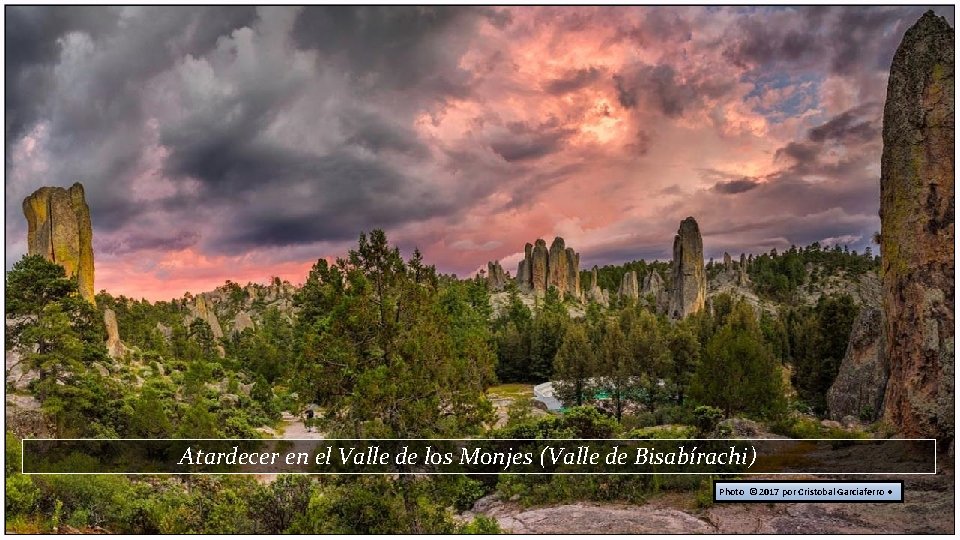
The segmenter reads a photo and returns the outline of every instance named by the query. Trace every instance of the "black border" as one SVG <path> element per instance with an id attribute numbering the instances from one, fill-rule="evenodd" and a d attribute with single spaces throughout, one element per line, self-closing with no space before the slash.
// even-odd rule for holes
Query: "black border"
<path id="1" fill-rule="evenodd" d="M 904 503 L 904 480 L 824 480 L 820 479 L 806 480 L 775 480 L 771 479 L 751 480 L 740 479 L 734 480 L 713 479 L 712 486 L 712 500 L 714 504 L 727 504 L 732 503 L 755 504 L 802 503 L 839 503 L 848 504 L 852 503 L 867 504 L 881 504 Z M 716 498 L 717 482 L 728 484 L 771 484 L 794 483 L 847 484 L 851 483 L 874 484 L 891 484 L 900 483 L 900 500 L 880 500 L 874 501 L 852 500 L 834 500 L 828 501 L 805 499 L 784 499 L 775 501 L 769 500 L 750 500 L 734 501 L 728 500 L 718 501 Z"/>

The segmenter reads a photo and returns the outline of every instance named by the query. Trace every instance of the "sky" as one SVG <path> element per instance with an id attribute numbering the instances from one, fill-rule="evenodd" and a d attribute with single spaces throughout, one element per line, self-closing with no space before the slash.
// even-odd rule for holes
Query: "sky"
<path id="1" fill-rule="evenodd" d="M 5 195 L 6 269 L 27 251 L 22 199 L 41 186 L 83 183 L 92 215 L 97 289 L 155 301 L 212 289 L 226 280 L 264 282 L 274 275 L 300 284 L 316 259 L 344 256 L 362 232 L 381 227 L 407 256 L 416 246 L 439 271 L 467 276 L 494 259 L 514 274 L 525 243 L 561 236 L 581 254 L 581 268 L 638 259 L 668 259 L 680 220 L 692 215 L 699 223 L 707 258 L 783 249 L 816 241 L 864 250 L 879 227 L 880 130 L 888 69 L 903 34 L 926 7 L 306 7 L 56 7 L 5 7 Z M 954 26 L 953 5 L 934 9 Z"/>

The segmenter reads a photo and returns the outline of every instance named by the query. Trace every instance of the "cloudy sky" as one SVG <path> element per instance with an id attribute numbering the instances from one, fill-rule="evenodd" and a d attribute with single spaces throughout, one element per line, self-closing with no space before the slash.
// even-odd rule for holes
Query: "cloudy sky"
<path id="1" fill-rule="evenodd" d="M 525 242 L 559 235 L 582 254 L 582 265 L 668 257 L 679 221 L 690 214 L 699 221 L 708 258 L 826 241 L 863 249 L 878 229 L 880 130 L 887 71 L 902 34 L 925 10 L 920 7 L 699 8 L 695 7 L 494 8 L 6 7 L 5 12 L 6 267 L 10 267 L 27 250 L 21 200 L 39 186 L 84 183 L 93 218 L 97 290 L 162 300 L 211 289 L 225 281 L 264 281 L 274 274 L 300 283 L 315 260 L 344 254 L 362 231 L 380 227 L 408 254 L 416 245 L 442 271 L 467 275 L 494 258 L 514 272 Z M 953 6 L 935 9 L 954 25 Z"/>

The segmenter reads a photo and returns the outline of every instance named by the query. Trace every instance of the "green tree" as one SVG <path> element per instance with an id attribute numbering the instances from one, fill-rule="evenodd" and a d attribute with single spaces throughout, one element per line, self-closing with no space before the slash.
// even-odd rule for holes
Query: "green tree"
<path id="1" fill-rule="evenodd" d="M 700 345 L 688 319 L 674 325 L 669 334 L 669 347 L 672 357 L 670 376 L 678 403 L 683 404 L 696 369 L 700 359 Z"/>
<path id="2" fill-rule="evenodd" d="M 723 410 L 727 416 L 737 413 L 745 413 L 761 417 L 775 417 L 784 410 L 784 397 L 780 365 L 764 342 L 752 308 L 745 302 L 741 301 L 735 305 L 727 321 L 711 339 L 696 372 L 692 389 L 694 398 L 700 403 L 717 407 Z"/>
<path id="3" fill-rule="evenodd" d="M 632 357 L 628 348 L 627 340 L 618 322 L 613 319 L 606 323 L 600 346 L 600 371 L 605 389 L 609 392 L 612 401 L 616 420 L 620 421 L 627 402 L 634 388 Z"/>
<path id="4" fill-rule="evenodd" d="M 564 336 L 554 361 L 554 375 L 558 382 L 557 386 L 558 396 L 563 403 L 574 403 L 578 406 L 583 405 L 585 395 L 588 390 L 588 382 L 595 374 L 597 368 L 595 356 L 583 325 L 576 323 L 571 323 Z"/>
<path id="5" fill-rule="evenodd" d="M 368 237 L 362 234 L 357 248 L 331 270 L 322 260 L 312 271 L 311 295 L 300 297 L 301 303 L 309 298 L 328 308 L 324 315 L 318 314 L 311 328 L 301 335 L 303 395 L 313 397 L 327 412 L 320 422 L 333 432 L 355 436 L 392 436 L 425 437 L 454 433 L 460 436 L 478 429 L 493 411 L 482 390 L 492 382 L 494 357 L 482 338 L 463 330 L 455 313 L 441 302 L 435 268 L 423 265 L 419 252 L 406 264 L 396 248 L 389 246 L 385 234 L 377 229 Z M 330 279 L 346 281 L 337 285 L 325 282 Z M 307 313 L 317 312 L 312 307 L 302 306 Z M 456 308 L 467 309 L 469 302 Z"/>

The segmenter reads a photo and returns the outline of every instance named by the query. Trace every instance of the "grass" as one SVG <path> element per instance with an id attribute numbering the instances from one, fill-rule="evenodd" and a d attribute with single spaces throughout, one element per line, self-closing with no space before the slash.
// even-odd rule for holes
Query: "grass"
<path id="1" fill-rule="evenodd" d="M 492 398 L 496 398 L 517 400 L 533 398 L 533 386 L 525 384 L 503 384 L 489 388 L 487 391 L 488 396 Z"/>

